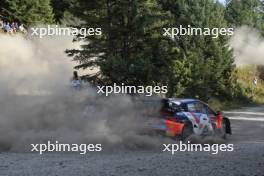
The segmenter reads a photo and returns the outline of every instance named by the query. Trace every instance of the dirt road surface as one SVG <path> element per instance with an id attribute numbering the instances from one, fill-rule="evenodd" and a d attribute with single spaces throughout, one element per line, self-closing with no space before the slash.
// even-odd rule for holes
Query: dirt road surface
<path id="1" fill-rule="evenodd" d="M 217 176 L 264 176 L 264 107 L 252 107 L 226 112 L 225 113 L 226 116 L 230 117 L 233 131 L 233 135 L 228 138 L 227 143 L 234 144 L 234 152 L 220 152 L 216 155 L 206 152 L 178 152 L 173 155 L 167 152 L 162 152 L 162 145 L 159 150 L 151 150 L 141 149 L 133 150 L 121 148 L 117 148 L 113 150 L 96 153 L 90 153 L 83 155 L 72 153 L 45 153 L 43 156 L 36 153 L 20 153 L 4 152 L 0 153 L 0 176 L 62 176 L 151 176 L 173 176 L 177 175 L 196 176 L 200 175 Z"/>

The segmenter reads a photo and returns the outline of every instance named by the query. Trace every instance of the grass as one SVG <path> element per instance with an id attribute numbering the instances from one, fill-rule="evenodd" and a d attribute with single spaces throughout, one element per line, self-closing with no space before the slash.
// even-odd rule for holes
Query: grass
<path id="1" fill-rule="evenodd" d="M 230 110 L 234 109 L 238 109 L 242 107 L 256 106 L 260 104 L 258 104 L 253 102 L 249 102 L 237 100 L 228 101 L 224 100 L 226 101 L 221 101 L 217 99 L 210 99 L 208 103 L 210 107 L 211 107 L 216 111 Z"/>
<path id="2" fill-rule="evenodd" d="M 239 88 L 243 97 L 244 98 L 238 98 L 231 101 L 221 101 L 215 98 L 209 100 L 208 104 L 213 108 L 216 110 L 227 110 L 239 108 L 245 106 L 252 106 L 263 105 L 264 103 L 264 81 L 260 77 L 261 74 L 264 74 L 262 70 L 261 72 L 256 65 L 249 65 L 245 66 L 241 66 L 236 68 L 236 73 L 237 79 L 239 86 Z M 255 76 L 258 80 L 258 84 L 255 86 L 253 83 Z"/>
<path id="3" fill-rule="evenodd" d="M 260 104 L 264 104 L 264 80 L 261 79 L 259 75 L 261 74 L 260 71 L 257 66 L 253 65 L 246 65 L 248 66 L 238 67 L 237 69 L 238 81 L 242 87 L 242 88 L 244 91 L 245 96 L 252 100 L 253 103 Z M 258 84 L 255 86 L 253 83 L 253 79 L 256 77 L 258 80 Z"/>

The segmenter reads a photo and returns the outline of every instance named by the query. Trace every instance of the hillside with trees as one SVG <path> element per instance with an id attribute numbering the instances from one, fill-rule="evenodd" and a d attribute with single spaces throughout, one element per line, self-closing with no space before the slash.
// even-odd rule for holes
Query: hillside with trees
<path id="1" fill-rule="evenodd" d="M 27 26 L 31 26 L 41 24 L 50 24 L 54 23 L 54 18 L 53 9 L 51 5 L 50 4 L 50 0 L 2 0 L 0 3 L 0 14 L 6 18 L 5 20 L 14 21 L 18 21 L 27 25 Z"/>
<path id="2" fill-rule="evenodd" d="M 229 44 L 230 36 L 219 36 L 215 39 L 211 36 L 197 35 L 186 35 L 173 38 L 163 36 L 163 28 L 183 26 L 187 29 L 188 25 L 199 28 L 238 28 L 244 25 L 255 28 L 264 36 L 264 2 L 260 0 L 227 0 L 225 4 L 212 0 L 129 0 L 125 1 L 117 0 L 23 0 L 5 0 L 0 2 L 0 14 L 4 15 L 13 20 L 18 20 L 29 26 L 37 24 L 58 24 L 70 17 L 74 17 L 82 21 L 74 25 L 79 28 L 100 27 L 104 33 L 100 36 L 88 36 L 84 39 L 76 36 L 75 40 L 84 42 L 82 49 L 78 50 L 67 49 L 67 54 L 72 57 L 77 64 L 76 69 L 101 68 L 97 74 L 82 76 L 93 84 L 104 84 L 108 85 L 113 83 L 131 85 L 161 85 L 169 86 L 167 96 L 184 97 L 195 97 L 206 101 L 212 98 L 222 101 L 234 101 L 241 100 L 250 102 L 254 100 L 251 93 L 245 91 L 246 87 L 251 84 L 251 76 L 246 79 L 242 79 L 241 75 L 245 75 L 248 70 L 236 67 L 233 51 Z M 258 70 L 260 82 L 263 78 L 263 66 L 253 67 Z"/>

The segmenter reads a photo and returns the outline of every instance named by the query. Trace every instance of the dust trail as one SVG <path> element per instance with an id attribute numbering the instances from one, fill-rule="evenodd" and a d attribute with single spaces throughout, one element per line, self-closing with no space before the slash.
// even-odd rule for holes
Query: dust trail
<path id="1" fill-rule="evenodd" d="M 238 65 L 245 65 L 249 64 L 260 65 L 264 65 L 264 39 L 257 30 L 250 28 L 246 26 L 242 26 L 236 30 L 233 36 L 230 41 L 230 45 L 233 49 L 234 51 L 235 63 Z"/>
<path id="2" fill-rule="evenodd" d="M 75 91 L 70 88 L 70 79 L 72 75 L 73 63 L 66 56 L 64 52 L 67 48 L 79 47 L 77 43 L 74 47 L 70 38 L 66 37 L 48 37 L 41 39 L 26 39 L 21 36 L 0 35 L 0 140 L 0 149 L 4 150 L 23 151 L 28 151 L 31 143 L 40 143 L 49 140 L 53 141 L 57 140 L 66 143 L 105 143 L 110 146 L 113 145 L 128 145 L 132 147 L 139 145 L 151 146 L 156 144 L 155 140 L 137 135 L 137 131 L 141 126 L 141 118 L 138 107 L 135 106 L 130 97 L 124 96 L 114 96 L 109 98 L 99 97 L 93 89 L 88 87 L 80 91 Z"/>

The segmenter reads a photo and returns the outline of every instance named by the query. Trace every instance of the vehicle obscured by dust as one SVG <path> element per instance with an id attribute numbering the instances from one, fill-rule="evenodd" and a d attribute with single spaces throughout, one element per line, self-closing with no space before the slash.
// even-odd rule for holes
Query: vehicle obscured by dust
<path id="1" fill-rule="evenodd" d="M 31 143 L 42 143 L 48 140 L 57 140 L 61 142 L 76 143 L 101 143 L 110 145 L 123 144 L 133 147 L 139 145 L 143 145 L 149 141 L 146 137 L 137 136 L 137 129 L 141 128 L 141 118 L 140 113 L 142 109 L 133 102 L 130 96 L 123 95 L 110 97 L 106 98 L 97 94 L 95 90 L 88 85 L 84 86 L 83 90 L 77 91 L 71 88 L 70 81 L 73 70 L 73 64 L 63 51 L 68 48 L 78 47 L 79 45 L 73 46 L 71 38 L 66 38 L 49 37 L 41 39 L 34 39 L 28 40 L 21 36 L 16 36 L 0 35 L 0 122 L 0 149 L 20 151 L 28 150 Z"/>

